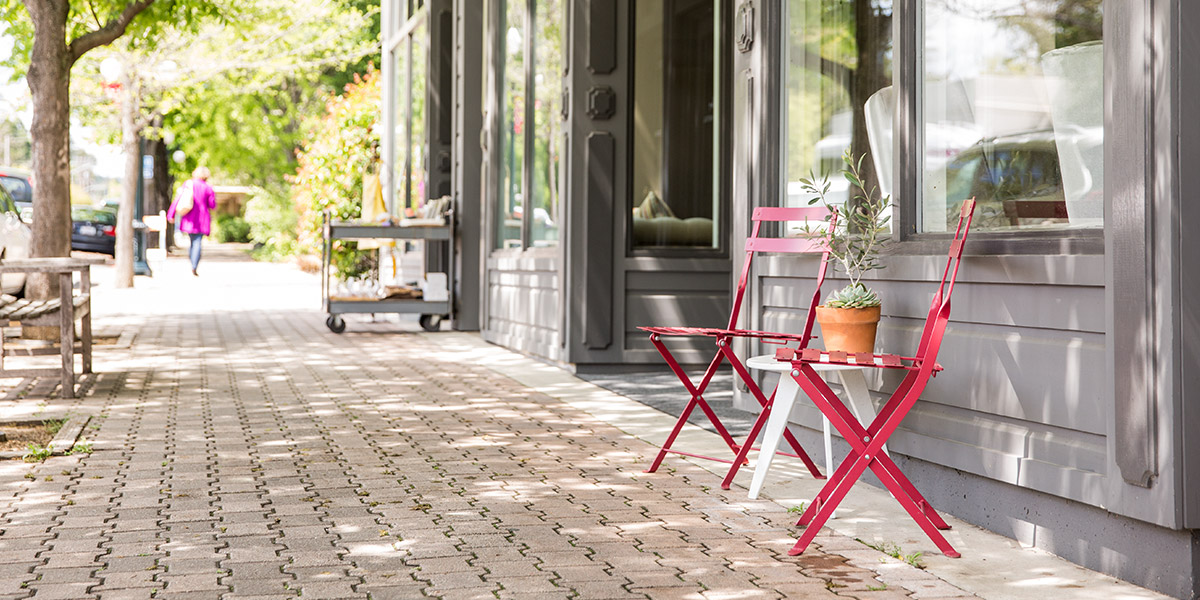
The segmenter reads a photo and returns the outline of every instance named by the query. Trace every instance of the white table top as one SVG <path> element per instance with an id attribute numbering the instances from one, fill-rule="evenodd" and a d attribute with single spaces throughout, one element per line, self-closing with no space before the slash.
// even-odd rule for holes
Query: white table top
<path id="1" fill-rule="evenodd" d="M 792 366 L 789 361 L 778 361 L 773 354 L 755 356 L 746 361 L 746 365 L 750 368 L 774 372 L 786 372 L 791 370 Z M 816 371 L 840 371 L 859 370 L 867 368 L 866 366 L 848 365 L 824 363 L 808 363 Z"/>

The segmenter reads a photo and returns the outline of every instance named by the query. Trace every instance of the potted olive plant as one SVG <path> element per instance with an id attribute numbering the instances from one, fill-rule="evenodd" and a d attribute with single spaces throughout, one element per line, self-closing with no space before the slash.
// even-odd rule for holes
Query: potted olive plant
<path id="1" fill-rule="evenodd" d="M 830 183 L 827 176 L 817 182 L 815 177 L 801 180 L 804 191 L 814 195 L 809 204 L 823 203 L 838 215 L 834 231 L 804 227 L 805 236 L 829 238 L 830 256 L 837 270 L 843 272 L 850 280 L 845 287 L 830 294 L 823 304 L 817 307 L 816 318 L 821 328 L 826 350 L 856 353 L 873 352 L 877 326 L 880 318 L 881 302 L 877 293 L 862 283 L 863 274 L 883 267 L 878 256 L 890 240 L 888 207 L 891 197 L 880 194 L 874 185 L 868 191 L 861 175 L 862 156 L 856 162 L 848 148 L 843 157 L 842 175 L 850 184 L 849 199 L 840 205 L 829 202 Z"/>

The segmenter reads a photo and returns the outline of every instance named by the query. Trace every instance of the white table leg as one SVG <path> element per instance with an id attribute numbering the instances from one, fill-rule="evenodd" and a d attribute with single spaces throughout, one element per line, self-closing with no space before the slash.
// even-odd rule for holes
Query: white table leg
<path id="1" fill-rule="evenodd" d="M 750 499 L 757 499 L 788 422 L 788 418 L 801 390 L 798 385 L 788 372 L 780 373 L 780 381 L 775 391 L 774 400 L 764 432 L 760 449 L 748 495 Z"/>
<path id="2" fill-rule="evenodd" d="M 847 370 L 839 370 L 839 375 L 852 411 L 864 428 L 870 425 L 877 414 L 871 394 L 866 382 L 863 370 L 859 369 Z M 882 449 L 886 453 L 886 444 Z M 825 424 L 828 428 L 828 420 Z"/>

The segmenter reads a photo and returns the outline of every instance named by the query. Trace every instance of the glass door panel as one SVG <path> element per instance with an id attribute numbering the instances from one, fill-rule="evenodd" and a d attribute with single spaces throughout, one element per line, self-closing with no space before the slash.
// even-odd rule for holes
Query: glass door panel
<path id="1" fill-rule="evenodd" d="M 718 121 L 720 62 L 718 48 L 720 0 L 666 0 L 635 2 L 635 17 L 632 174 L 631 195 L 633 248 L 712 248 L 718 247 L 721 188 L 717 156 L 720 140 Z"/>
<path id="2" fill-rule="evenodd" d="M 828 179 L 830 189 L 826 199 L 832 204 L 841 204 L 864 191 L 852 187 L 840 173 L 846 151 L 861 164 L 862 179 L 867 190 L 877 188 L 881 194 L 891 195 L 892 181 L 895 93 L 892 84 L 892 0 L 788 0 L 786 63 L 785 138 L 786 206 L 807 206 L 811 197 L 802 190 L 801 178 Z"/>
<path id="3" fill-rule="evenodd" d="M 522 248 L 522 218 L 524 211 L 524 192 L 526 109 L 525 39 L 527 35 L 526 26 L 526 0 L 509 0 L 502 5 L 503 44 L 504 48 L 499 71 L 502 75 L 501 108 L 500 188 L 497 192 L 496 219 L 497 226 L 496 239 L 497 248 Z"/>
<path id="4" fill-rule="evenodd" d="M 532 213 L 530 217 L 530 247 L 556 246 L 558 242 L 558 227 L 561 183 L 564 175 L 562 157 L 563 136 L 562 117 L 563 35 L 562 0 L 540 0 L 536 3 L 534 50 L 535 71 L 533 88 L 534 92 L 533 126 L 528 134 L 533 137 Z"/>

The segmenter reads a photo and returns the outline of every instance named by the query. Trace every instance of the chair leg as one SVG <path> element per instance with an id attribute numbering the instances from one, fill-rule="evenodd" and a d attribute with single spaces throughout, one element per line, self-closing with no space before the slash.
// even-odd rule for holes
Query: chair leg
<path id="1" fill-rule="evenodd" d="M 678 436 L 694 408 L 699 406 L 725 442 L 735 454 L 739 451 L 738 445 L 704 399 L 703 394 L 723 359 L 722 354 L 718 352 L 707 369 L 704 376 L 698 385 L 694 385 L 670 352 L 656 334 L 649 337 L 668 365 L 691 395 L 690 400 L 650 466 L 645 472 L 650 473 L 656 472 Z"/>
<path id="2" fill-rule="evenodd" d="M 770 404 L 746 368 L 737 357 L 727 343 L 721 346 L 722 352 L 730 363 L 735 371 L 742 380 L 765 411 Z M 796 457 L 800 458 L 815 479 L 825 479 L 820 470 L 795 437 L 785 428 L 783 432 L 783 436 L 793 450 Z M 752 445 L 755 440 L 753 436 L 747 440 L 747 445 Z"/>
<path id="3" fill-rule="evenodd" d="M 721 484 L 721 489 L 726 490 L 730 489 L 732 483 L 743 462 L 748 462 L 747 456 L 759 434 L 763 426 L 765 425 L 770 414 L 774 399 L 774 392 L 766 407 L 762 409 L 757 417 L 745 442 L 740 449 L 724 479 Z"/>
<path id="4" fill-rule="evenodd" d="M 851 452 L 823 488 L 814 502 L 804 513 L 797 524 L 806 526 L 806 530 L 789 554 L 795 555 L 803 552 L 854 484 L 867 468 L 871 469 L 916 523 L 945 555 L 952 557 L 960 556 L 937 530 L 949 528 L 882 449 L 887 439 L 898 425 L 899 419 L 910 410 L 924 386 L 919 377 L 906 380 L 868 427 L 863 427 L 811 367 L 804 366 L 801 373 L 792 377 L 851 445 Z"/>

